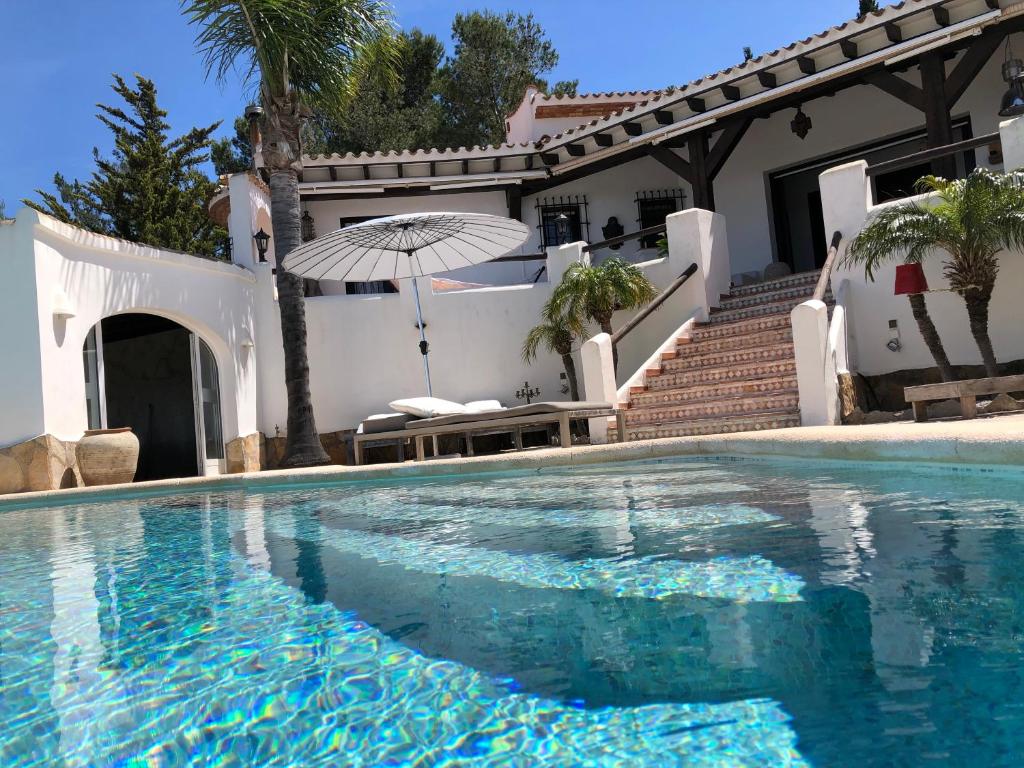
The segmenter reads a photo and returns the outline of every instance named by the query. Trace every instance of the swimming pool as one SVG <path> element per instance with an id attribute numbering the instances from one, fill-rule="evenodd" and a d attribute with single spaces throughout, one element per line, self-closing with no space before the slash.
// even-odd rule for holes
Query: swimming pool
<path id="1" fill-rule="evenodd" d="M 355 766 L 668 765 L 1016 765 L 1024 752 L 1024 474 L 911 466 L 713 459 L 664 461 L 497 475 L 293 489 L 226 491 L 0 512 L 0 765 L 351 765 Z"/>

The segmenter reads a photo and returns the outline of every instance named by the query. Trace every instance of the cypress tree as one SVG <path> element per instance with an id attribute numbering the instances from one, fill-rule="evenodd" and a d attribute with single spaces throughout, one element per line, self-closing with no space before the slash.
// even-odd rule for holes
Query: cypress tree
<path id="1" fill-rule="evenodd" d="M 154 82 L 136 75 L 137 87 L 133 89 L 119 76 L 115 74 L 113 90 L 123 99 L 128 108 L 98 104 L 98 118 L 113 133 L 114 145 L 110 158 L 102 157 L 97 149 L 93 150 L 96 168 L 88 182 L 68 181 L 58 172 L 54 177 L 55 195 L 37 189 L 41 202 L 23 200 L 25 204 L 65 222 L 104 234 L 154 246 L 205 256 L 216 256 L 227 234 L 209 218 L 206 206 L 217 187 L 199 167 L 209 159 L 210 137 L 220 123 L 193 129 L 178 138 L 169 138 L 165 111 L 158 107 Z"/>

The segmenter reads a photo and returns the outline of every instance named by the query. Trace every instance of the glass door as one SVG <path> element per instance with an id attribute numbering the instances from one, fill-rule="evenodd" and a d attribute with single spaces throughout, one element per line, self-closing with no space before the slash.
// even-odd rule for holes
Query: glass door
<path id="1" fill-rule="evenodd" d="M 225 452 L 223 440 L 218 369 L 212 351 L 207 344 L 194 334 L 190 334 L 192 354 L 192 373 L 193 377 L 198 463 L 203 475 L 213 475 L 222 474 L 225 470 Z"/>
<path id="2" fill-rule="evenodd" d="M 83 356 L 85 379 L 87 418 L 87 428 L 92 430 L 105 428 L 107 424 L 104 385 L 102 327 L 99 322 L 89 331 L 83 350 Z"/>

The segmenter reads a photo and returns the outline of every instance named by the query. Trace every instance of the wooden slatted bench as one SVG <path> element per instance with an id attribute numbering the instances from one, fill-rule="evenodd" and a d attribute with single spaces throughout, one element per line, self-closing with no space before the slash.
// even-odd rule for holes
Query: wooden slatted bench
<path id="1" fill-rule="evenodd" d="M 907 387 L 904 391 L 905 400 L 912 405 L 915 421 L 922 422 L 928 420 L 927 403 L 952 399 L 960 400 L 962 418 L 967 419 L 975 418 L 977 414 L 976 400 L 979 395 L 991 395 L 1024 391 L 1024 375 L 1017 375 L 991 378 L 975 379 Z"/>

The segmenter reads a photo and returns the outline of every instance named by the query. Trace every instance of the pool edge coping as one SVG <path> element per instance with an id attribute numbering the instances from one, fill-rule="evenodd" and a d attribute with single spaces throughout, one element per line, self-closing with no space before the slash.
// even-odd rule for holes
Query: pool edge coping
<path id="1" fill-rule="evenodd" d="M 135 498 L 185 491 L 226 490 L 425 477 L 457 476 L 561 467 L 583 466 L 637 460 L 693 456 L 738 456 L 922 463 L 973 466 L 1024 467 L 1024 415 L 974 422 L 942 422 L 926 424 L 895 424 L 884 427 L 812 427 L 696 437 L 671 438 L 602 445 L 545 449 L 487 456 L 362 466 L 333 465 L 304 469 L 275 470 L 206 477 L 172 479 L 117 485 L 73 488 L 0 495 L 0 510 L 104 499 L 109 496 Z"/>

